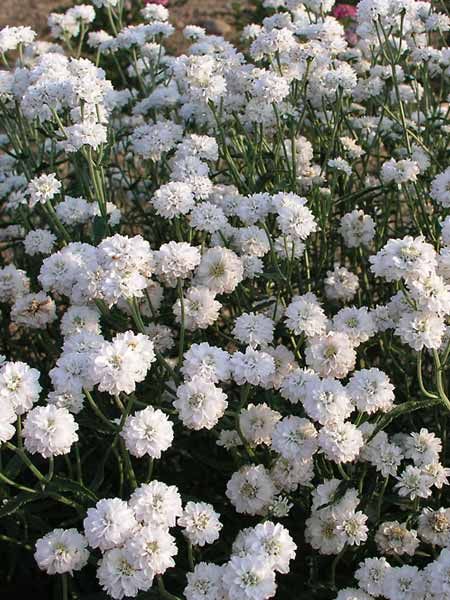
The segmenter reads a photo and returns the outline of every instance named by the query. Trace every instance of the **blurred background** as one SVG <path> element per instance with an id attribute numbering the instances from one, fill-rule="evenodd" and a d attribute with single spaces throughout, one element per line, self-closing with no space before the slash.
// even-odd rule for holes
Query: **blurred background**
<path id="1" fill-rule="evenodd" d="M 181 28 L 188 24 L 204 26 L 208 33 L 227 36 L 231 33 L 236 15 L 246 2 L 231 0 L 173 0 L 166 3 L 167 2 L 156 2 L 165 4 L 171 12 L 171 22 L 176 28 Z M 28 25 L 35 29 L 40 36 L 46 33 L 47 16 L 51 11 L 60 12 L 71 5 L 82 3 L 72 0 L 0 0 L 0 28 L 6 25 Z M 139 7 L 144 4 L 144 0 L 130 0 Z M 89 0 L 85 0 L 85 4 L 90 4 Z"/>

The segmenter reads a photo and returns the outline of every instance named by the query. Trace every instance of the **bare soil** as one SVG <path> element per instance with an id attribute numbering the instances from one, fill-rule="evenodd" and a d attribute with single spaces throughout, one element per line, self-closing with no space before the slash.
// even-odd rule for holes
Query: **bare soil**
<path id="1" fill-rule="evenodd" d="M 46 28 L 47 15 L 59 7 L 70 6 L 71 0 L 0 0 L 0 28 L 9 25 L 29 25 L 40 34 L 44 32 Z"/>

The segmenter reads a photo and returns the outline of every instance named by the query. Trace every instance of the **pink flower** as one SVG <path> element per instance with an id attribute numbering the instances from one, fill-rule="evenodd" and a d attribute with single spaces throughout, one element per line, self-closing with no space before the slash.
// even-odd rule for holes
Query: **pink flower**
<path id="1" fill-rule="evenodd" d="M 346 18 L 354 19 L 357 14 L 357 8 L 351 4 L 336 4 L 332 11 L 333 16 L 338 19 L 348 19 Z"/>

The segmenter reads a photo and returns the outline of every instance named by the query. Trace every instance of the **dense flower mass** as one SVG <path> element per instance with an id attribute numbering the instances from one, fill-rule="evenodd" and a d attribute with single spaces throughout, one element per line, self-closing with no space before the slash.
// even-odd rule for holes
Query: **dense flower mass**
<path id="1" fill-rule="evenodd" d="M 28 595 L 66 600 L 129 597 L 175 600 L 450 600 L 450 450 L 448 441 L 450 341 L 450 20 L 446 3 L 411 0 L 361 0 L 356 6 L 325 0 L 258 0 L 239 13 L 235 44 L 194 24 L 176 33 L 166 1 L 88 0 L 48 17 L 51 41 L 39 41 L 30 27 L 6 27 L 0 31 L 0 311 L 0 516 L 1 572 L 8 598 L 30 578 Z M 183 35 L 183 53 L 174 51 Z"/>

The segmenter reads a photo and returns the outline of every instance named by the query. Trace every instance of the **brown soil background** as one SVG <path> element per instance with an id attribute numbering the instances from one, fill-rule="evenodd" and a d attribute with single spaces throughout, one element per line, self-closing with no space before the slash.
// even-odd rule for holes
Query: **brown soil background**
<path id="1" fill-rule="evenodd" d="M 233 0 L 187 0 L 182 3 L 176 1 L 169 4 L 171 22 L 179 30 L 187 24 L 194 24 L 204 26 L 209 33 L 222 35 L 229 37 L 232 30 L 232 6 Z M 40 36 L 45 35 L 46 31 L 47 16 L 51 12 L 75 4 L 70 0 L 0 0 L 0 28 L 9 25 L 28 25 L 37 31 Z M 84 1 L 89 4 L 89 0 Z"/>

